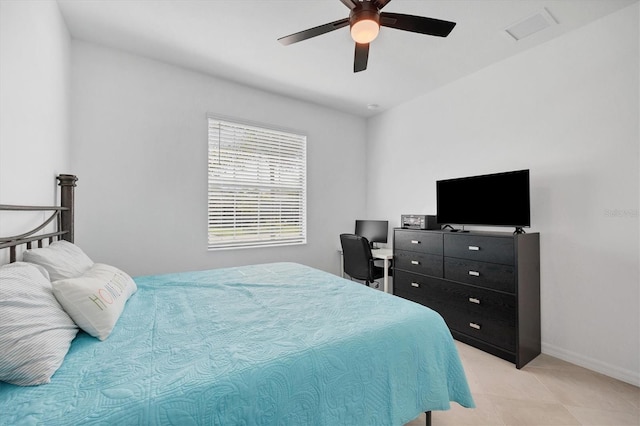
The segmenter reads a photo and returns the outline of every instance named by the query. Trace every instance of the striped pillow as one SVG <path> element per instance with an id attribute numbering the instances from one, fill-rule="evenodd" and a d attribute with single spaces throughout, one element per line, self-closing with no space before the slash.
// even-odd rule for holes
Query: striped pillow
<path id="1" fill-rule="evenodd" d="M 88 257 L 80 247 L 64 240 L 60 240 L 52 243 L 47 247 L 27 250 L 23 251 L 23 261 L 40 265 L 48 271 L 51 281 L 70 278 L 74 278 L 82 275 L 93 265 L 93 261 Z"/>
<path id="2" fill-rule="evenodd" d="M 17 385 L 26 386 L 49 383 L 51 377 L 61 365 L 78 330 L 77 326 L 56 300 L 53 294 L 51 284 L 37 267 L 30 263 L 18 262 L 0 267 L 0 380 Z"/>

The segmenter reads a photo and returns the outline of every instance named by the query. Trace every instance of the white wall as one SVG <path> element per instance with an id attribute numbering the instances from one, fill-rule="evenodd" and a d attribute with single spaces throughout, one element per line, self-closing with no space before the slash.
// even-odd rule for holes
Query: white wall
<path id="1" fill-rule="evenodd" d="M 56 174 L 69 172 L 69 75 L 70 37 L 56 3 L 52 1 L 21 1 L 1 0 L 0 8 L 0 204 L 33 204 L 48 205 L 57 203 Z M 6 236 L 22 232 L 35 225 L 43 214 L 25 219 L 24 213 L 18 217 L 10 213 L 0 215 L 0 235 Z M 5 253 L 0 253 L 0 264 L 5 258 Z"/>
<path id="2" fill-rule="evenodd" d="M 528 168 L 531 172 L 532 228 L 528 231 L 541 233 L 541 279 L 543 351 L 635 384 L 640 383 L 639 228 L 639 16 L 637 4 L 555 40 L 487 68 L 473 75 L 368 120 L 367 212 L 392 219 L 397 226 L 401 213 L 436 214 L 435 181 L 439 179 Z"/>
<path id="3" fill-rule="evenodd" d="M 352 229 L 365 204 L 365 163 L 361 156 L 365 146 L 365 120 L 321 107 L 238 85 L 170 65 L 75 40 L 72 44 L 72 165 L 79 178 L 77 190 L 76 240 L 94 260 L 114 264 L 135 275 L 210 268 L 276 261 L 295 261 L 336 273 L 339 269 L 339 234 Z M 243 120 L 298 130 L 307 135 L 308 180 L 308 245 L 207 252 L 207 116 L 209 112 Z"/>

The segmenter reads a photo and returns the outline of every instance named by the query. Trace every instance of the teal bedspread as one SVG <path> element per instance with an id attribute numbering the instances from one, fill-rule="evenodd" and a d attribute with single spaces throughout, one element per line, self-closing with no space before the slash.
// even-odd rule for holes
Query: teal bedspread
<path id="1" fill-rule="evenodd" d="M 104 343 L 80 332 L 51 383 L 35 387 L 20 387 L 0 382 L 0 424 L 82 425 L 87 424 L 118 425 L 402 425 L 427 410 L 447 410 L 452 400 L 468 408 L 474 405 L 454 342 L 441 316 L 422 306 L 309 267 L 291 263 L 278 263 L 137 278 L 138 290 L 129 301 L 111 336 Z"/>

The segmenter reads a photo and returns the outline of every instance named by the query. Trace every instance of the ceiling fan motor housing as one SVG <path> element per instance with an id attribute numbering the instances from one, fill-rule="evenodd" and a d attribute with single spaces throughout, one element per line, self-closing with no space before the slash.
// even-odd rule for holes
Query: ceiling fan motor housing
<path id="1" fill-rule="evenodd" d="M 354 24 L 362 20 L 371 20 L 375 22 L 380 26 L 380 10 L 375 6 L 369 2 L 362 2 L 355 8 L 351 10 L 349 18 L 350 27 L 353 27 Z"/>

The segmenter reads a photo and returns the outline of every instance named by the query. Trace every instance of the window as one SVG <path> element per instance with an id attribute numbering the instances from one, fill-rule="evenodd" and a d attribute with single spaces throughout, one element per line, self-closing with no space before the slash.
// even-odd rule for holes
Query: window
<path id="1" fill-rule="evenodd" d="M 306 136 L 283 131 L 228 121 L 208 116 L 208 248 L 213 249 L 306 244 Z"/>

